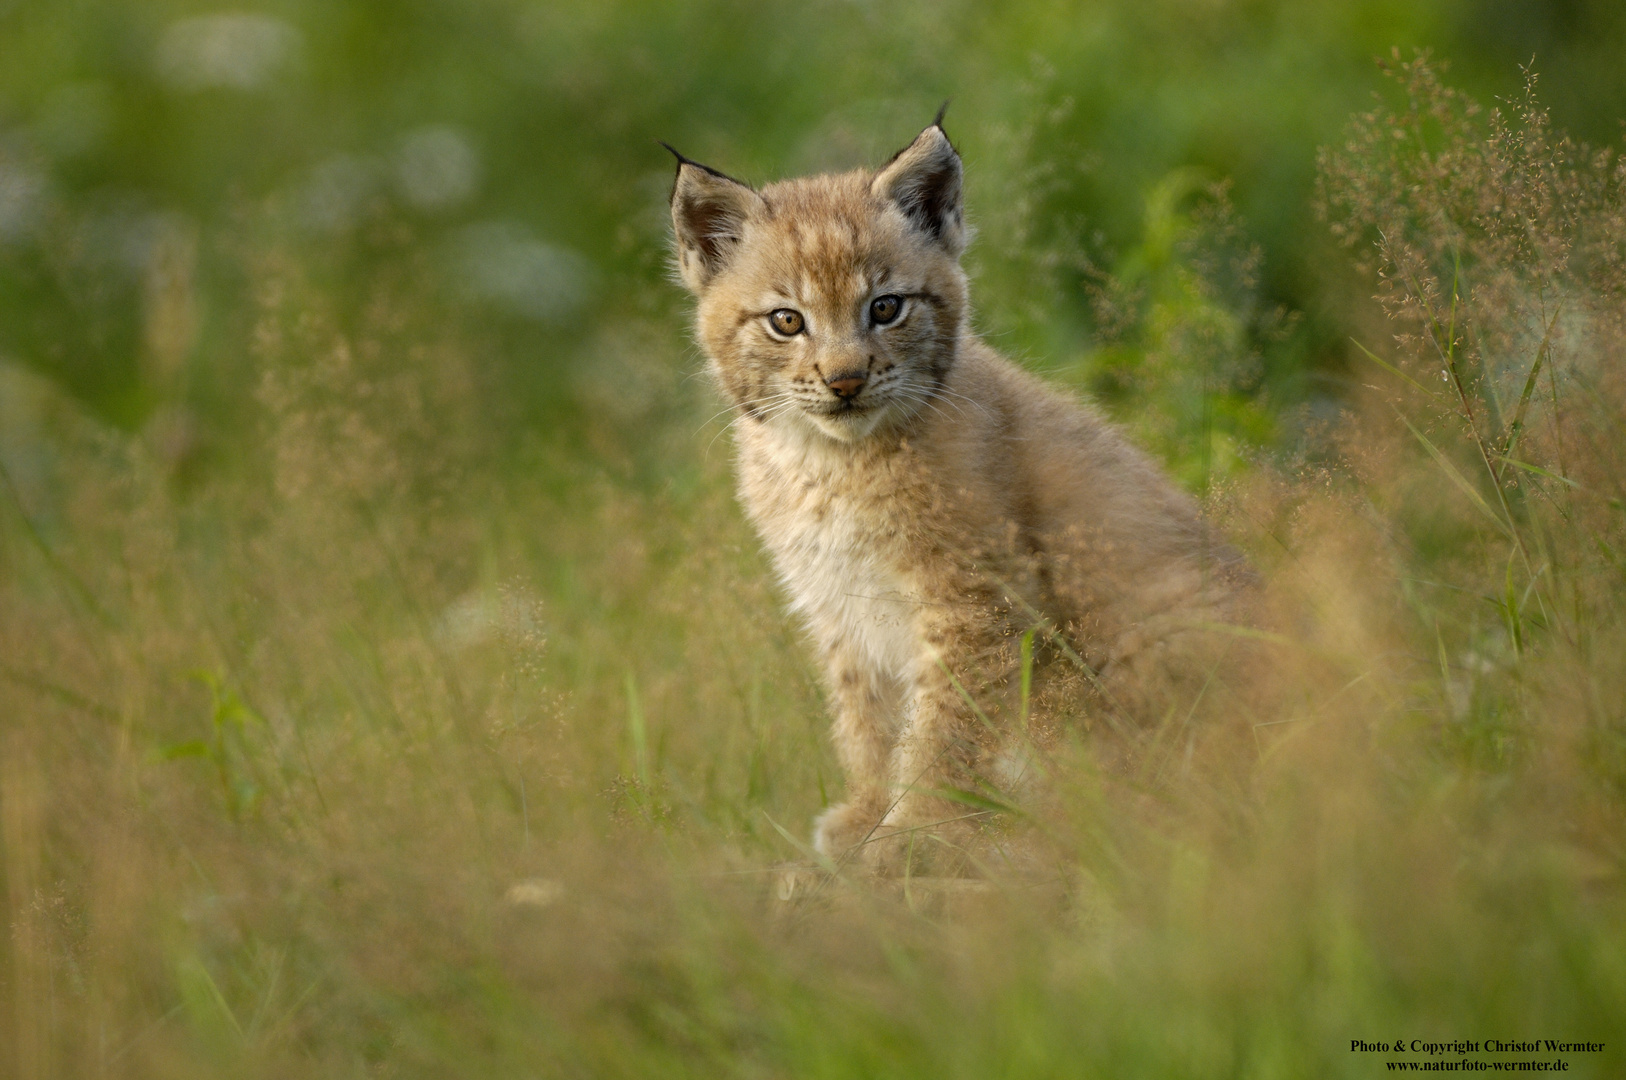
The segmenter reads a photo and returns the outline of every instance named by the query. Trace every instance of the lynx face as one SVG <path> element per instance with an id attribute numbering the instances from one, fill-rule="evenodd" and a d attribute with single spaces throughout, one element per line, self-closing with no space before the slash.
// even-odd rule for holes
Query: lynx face
<path id="1" fill-rule="evenodd" d="M 698 332 L 723 390 L 750 421 L 849 444 L 901 426 L 934 403 L 952 364 L 965 317 L 966 284 L 957 260 L 966 240 L 960 204 L 961 160 L 935 123 L 878 173 L 858 172 L 781 182 L 758 191 L 681 157 L 672 199 L 678 269 L 683 281 L 698 296 Z"/>

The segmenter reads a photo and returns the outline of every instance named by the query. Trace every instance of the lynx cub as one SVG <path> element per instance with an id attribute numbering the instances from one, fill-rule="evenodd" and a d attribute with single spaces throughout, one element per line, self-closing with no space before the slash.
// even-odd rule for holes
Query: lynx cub
<path id="1" fill-rule="evenodd" d="M 787 180 L 756 190 L 681 156 L 671 199 L 678 273 L 698 299 L 697 330 L 713 374 L 736 410 L 740 496 L 822 658 L 834 707 L 834 740 L 848 783 L 847 799 L 818 817 L 813 838 L 819 852 L 894 873 L 907 861 L 964 850 L 976 838 L 964 792 L 1008 792 L 1067 710 L 1126 728 L 1125 717 L 1154 713 L 1203 651 L 1204 627 L 1228 619 L 1243 571 L 1236 556 L 1210 539 L 1194 504 L 1110 424 L 995 353 L 972 333 L 961 254 L 969 238 L 962 211 L 962 165 L 938 119 L 881 169 Z"/>

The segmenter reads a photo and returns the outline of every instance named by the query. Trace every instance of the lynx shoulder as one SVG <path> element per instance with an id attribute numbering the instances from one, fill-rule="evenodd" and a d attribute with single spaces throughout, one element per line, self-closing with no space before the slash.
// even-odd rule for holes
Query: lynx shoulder
<path id="1" fill-rule="evenodd" d="M 1211 628 L 1232 618 L 1247 572 L 1234 552 L 1214 540 L 1192 501 L 1110 423 L 992 351 L 970 330 L 960 156 L 936 122 L 879 170 L 787 180 L 757 190 L 680 156 L 671 202 L 677 273 L 697 298 L 697 331 L 713 376 L 736 410 L 739 494 L 823 663 L 834 714 L 833 738 L 847 779 L 847 799 L 819 816 L 813 835 L 820 852 L 894 872 L 927 830 L 961 848 L 970 826 L 951 793 L 1023 784 L 1023 748 L 1044 747 L 1069 716 L 1088 726 L 1131 727 L 1165 704 L 1213 649 Z"/>

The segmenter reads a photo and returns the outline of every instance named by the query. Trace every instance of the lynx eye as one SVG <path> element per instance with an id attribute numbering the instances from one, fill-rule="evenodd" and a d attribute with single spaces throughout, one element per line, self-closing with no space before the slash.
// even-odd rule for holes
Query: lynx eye
<path id="1" fill-rule="evenodd" d="M 902 307 L 902 300 L 899 296 L 887 294 L 876 298 L 870 303 L 870 315 L 874 325 L 883 325 L 893 322 L 898 316 Z"/>
<path id="2" fill-rule="evenodd" d="M 800 313 L 791 309 L 777 309 L 769 315 L 769 323 L 775 331 L 784 336 L 793 336 L 802 332 L 804 328 L 804 319 Z"/>

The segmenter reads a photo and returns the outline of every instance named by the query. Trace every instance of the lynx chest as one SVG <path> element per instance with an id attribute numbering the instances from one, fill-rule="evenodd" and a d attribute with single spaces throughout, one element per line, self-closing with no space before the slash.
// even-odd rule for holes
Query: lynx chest
<path id="1" fill-rule="evenodd" d="M 803 617 L 822 647 L 846 646 L 857 650 L 870 665 L 903 680 L 923 652 L 917 620 L 921 600 L 906 559 L 905 543 L 882 509 L 845 499 L 814 484 L 801 483 L 747 492 L 748 505 L 790 596 L 792 610 Z"/>

